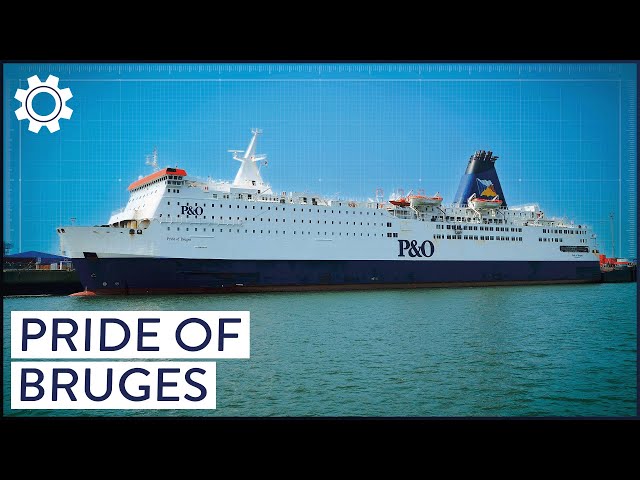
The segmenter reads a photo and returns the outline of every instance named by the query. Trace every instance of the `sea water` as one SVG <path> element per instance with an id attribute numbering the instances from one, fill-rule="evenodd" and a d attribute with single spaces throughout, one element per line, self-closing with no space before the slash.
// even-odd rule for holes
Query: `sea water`
<path id="1" fill-rule="evenodd" d="M 15 416 L 412 416 L 629 416 L 637 414 L 637 350 L 636 283 L 608 284 L 416 289 L 379 291 L 159 296 L 97 297 L 4 297 L 4 415 Z M 10 311 L 15 310 L 249 310 L 251 314 L 251 357 L 247 360 L 217 360 L 217 410 L 10 410 Z"/>

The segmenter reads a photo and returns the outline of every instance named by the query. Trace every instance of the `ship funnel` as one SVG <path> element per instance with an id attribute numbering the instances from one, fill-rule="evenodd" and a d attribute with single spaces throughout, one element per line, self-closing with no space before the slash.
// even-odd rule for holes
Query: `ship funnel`
<path id="1" fill-rule="evenodd" d="M 465 173 L 461 178 L 457 192 L 454 199 L 454 204 L 461 206 L 467 206 L 468 198 L 475 193 L 477 198 L 491 199 L 497 196 L 503 201 L 502 206 L 506 207 L 507 205 L 495 167 L 495 162 L 499 157 L 493 156 L 491 151 L 480 150 L 475 152 L 470 158 Z"/>

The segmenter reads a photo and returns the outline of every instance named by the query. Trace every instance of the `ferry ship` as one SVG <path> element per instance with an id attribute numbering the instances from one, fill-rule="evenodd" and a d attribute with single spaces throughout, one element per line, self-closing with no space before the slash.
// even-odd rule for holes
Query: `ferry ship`
<path id="1" fill-rule="evenodd" d="M 183 168 L 159 168 L 154 160 L 155 172 L 130 184 L 130 197 L 124 209 L 113 214 L 107 224 L 96 226 L 62 226 L 57 229 L 63 254 L 72 258 L 86 292 L 98 294 L 141 294 L 355 289 L 597 282 L 601 279 L 596 237 L 586 225 L 547 217 L 537 204 L 508 206 L 495 167 L 496 158 L 491 151 L 478 151 L 471 155 L 452 204 L 444 205 L 440 196 L 414 195 L 391 202 L 381 198 L 365 201 L 333 199 L 311 193 L 276 191 L 262 179 L 261 168 L 267 156 L 255 153 L 260 130 L 255 130 L 246 151 L 230 150 L 240 167 L 232 182 L 190 177 Z"/>

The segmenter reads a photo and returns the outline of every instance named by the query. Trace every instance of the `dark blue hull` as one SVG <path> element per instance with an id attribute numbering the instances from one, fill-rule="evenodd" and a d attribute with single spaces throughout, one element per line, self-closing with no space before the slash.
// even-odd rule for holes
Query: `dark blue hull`
<path id="1" fill-rule="evenodd" d="M 84 258 L 72 259 L 83 286 L 98 294 L 142 294 L 259 291 L 322 290 L 490 285 L 534 284 L 547 283 L 587 283 L 600 281 L 600 270 L 598 261 L 589 262 L 565 261 L 325 261 L 299 260 L 206 260 L 163 258 Z"/>

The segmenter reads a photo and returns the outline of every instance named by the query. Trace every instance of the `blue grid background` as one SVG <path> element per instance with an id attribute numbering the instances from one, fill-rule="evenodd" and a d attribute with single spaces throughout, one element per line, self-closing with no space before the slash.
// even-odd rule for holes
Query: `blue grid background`
<path id="1" fill-rule="evenodd" d="M 635 257 L 637 208 L 636 175 L 636 64 L 591 64 L 171 64 L 4 64 L 4 213 L 3 238 L 14 245 L 12 252 L 34 250 L 59 253 L 55 227 L 69 224 L 72 217 L 78 225 L 104 224 L 112 212 L 127 203 L 127 184 L 151 172 L 144 159 L 157 145 L 160 166 L 181 166 L 191 175 L 232 180 L 238 166 L 226 150 L 246 148 L 252 127 L 264 129 L 257 151 L 268 154 L 269 162 L 262 174 L 276 191 L 309 191 L 360 199 L 372 198 L 380 187 L 387 198 L 395 189 L 423 189 L 428 193 L 441 192 L 450 203 L 470 155 L 477 149 L 491 150 L 500 157 L 497 167 L 508 204 L 538 203 L 549 216 L 565 217 L 595 227 L 601 251 L 611 254 L 610 211 L 615 213 L 614 230 L 617 256 Z M 67 105 L 74 110 L 71 120 L 60 120 L 61 130 L 52 134 L 45 127 L 37 134 L 28 131 L 28 121 L 19 122 L 14 113 L 21 103 L 14 99 L 16 88 L 27 88 L 26 78 L 37 74 L 43 82 L 49 74 L 60 77 L 60 88 L 70 87 L 74 95 Z"/>

